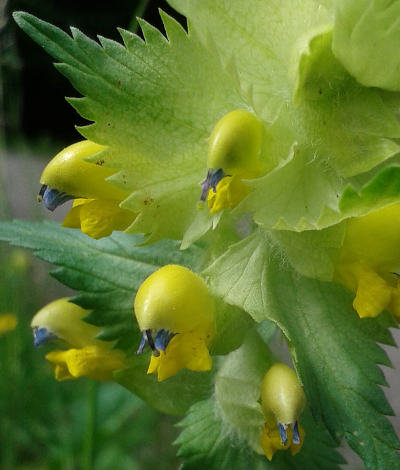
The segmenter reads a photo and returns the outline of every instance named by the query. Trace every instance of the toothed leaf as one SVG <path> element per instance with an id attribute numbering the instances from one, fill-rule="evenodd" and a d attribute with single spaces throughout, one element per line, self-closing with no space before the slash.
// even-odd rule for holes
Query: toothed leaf
<path id="1" fill-rule="evenodd" d="M 162 14 L 169 41 L 157 30 L 144 21 L 139 21 L 146 41 L 127 31 L 120 30 L 125 46 L 100 37 L 100 44 L 90 39 L 78 30 L 72 29 L 72 37 L 51 25 L 23 12 L 13 14 L 19 26 L 58 61 L 57 67 L 85 98 L 69 100 L 81 116 L 95 122 L 78 130 L 87 138 L 109 147 L 102 155 L 104 165 L 122 170 L 111 179 L 117 185 L 132 192 L 122 206 L 139 214 L 129 231 L 147 233 L 150 242 L 165 237 L 180 239 L 196 213 L 196 206 L 201 194 L 200 183 L 206 176 L 207 138 L 215 124 L 222 116 L 233 109 L 248 107 L 238 92 L 234 81 L 221 65 L 218 54 L 212 43 L 203 47 L 194 32 L 187 34 L 172 18 Z"/>

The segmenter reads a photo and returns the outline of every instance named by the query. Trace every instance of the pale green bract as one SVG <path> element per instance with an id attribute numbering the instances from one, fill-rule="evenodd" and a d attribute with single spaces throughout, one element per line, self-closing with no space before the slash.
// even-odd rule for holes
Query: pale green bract
<path id="1" fill-rule="evenodd" d="M 342 459 L 335 449 L 344 438 L 361 457 L 367 470 L 399 469 L 398 452 L 400 445 L 386 415 L 393 413 L 379 385 L 387 384 L 377 364 L 391 365 L 385 353 L 376 343 L 394 345 L 388 328 L 396 326 L 389 314 L 361 320 L 352 307 L 353 295 L 333 281 L 349 220 L 400 201 L 400 71 L 397 54 L 400 31 L 397 2 L 328 0 L 170 0 L 170 4 L 188 18 L 188 32 L 168 15 L 161 13 L 167 36 L 140 20 L 144 40 L 129 31 L 120 30 L 124 45 L 101 37 L 97 43 L 73 27 L 71 36 L 27 13 L 15 13 L 16 23 L 57 60 L 57 66 L 83 97 L 68 99 L 80 115 L 93 123 L 78 129 L 84 137 L 107 147 L 101 155 L 105 165 L 118 171 L 108 181 L 131 193 L 120 205 L 138 215 L 125 234 L 117 234 L 94 242 L 78 232 L 47 224 L 36 226 L 21 222 L 0 224 L 0 239 L 32 249 L 40 257 L 60 267 L 54 274 L 60 281 L 80 291 L 74 301 L 92 312 L 86 320 L 103 328 L 100 338 L 113 341 L 126 353 L 130 367 L 115 374 L 115 380 L 159 410 L 173 414 L 187 414 L 180 425 L 184 428 L 178 440 L 184 469 L 339 469 Z M 132 315 L 134 294 L 147 275 L 169 262 L 186 265 L 205 279 L 214 298 L 216 310 L 216 339 L 210 347 L 214 367 L 208 372 L 183 371 L 162 383 L 145 373 L 147 360 L 135 355 L 140 337 Z M 266 169 L 264 175 L 245 181 L 250 190 L 237 206 L 210 215 L 205 203 L 199 211 L 201 185 L 207 173 L 208 139 L 216 123 L 227 113 L 242 108 L 257 116 L 264 127 L 263 142 L 259 157 Z M 299 420 L 307 433 L 302 450 L 293 457 L 287 452 L 278 452 L 270 463 L 261 455 L 260 436 L 264 421 L 259 399 L 261 381 L 269 366 L 278 359 L 268 346 L 277 328 L 288 344 L 293 365 L 305 390 L 309 405 Z"/>
<path id="2" fill-rule="evenodd" d="M 349 2 L 345 0 L 337 0 L 335 11 L 336 20 L 334 32 L 333 49 L 334 53 L 346 68 L 361 84 L 371 87 L 377 87 L 393 91 L 400 91 L 400 61 L 398 53 L 400 46 L 400 31 L 399 27 L 400 7 L 399 2 L 383 0 L 356 0 Z"/>

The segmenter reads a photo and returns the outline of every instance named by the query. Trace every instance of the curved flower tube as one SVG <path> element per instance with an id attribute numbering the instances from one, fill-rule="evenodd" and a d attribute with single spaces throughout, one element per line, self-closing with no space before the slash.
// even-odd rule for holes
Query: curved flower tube
<path id="1" fill-rule="evenodd" d="M 95 338 L 101 329 L 82 320 L 91 312 L 86 310 L 71 302 L 69 298 L 65 297 L 56 300 L 48 304 L 36 313 L 31 322 L 34 338 L 34 346 L 38 347 L 53 341 L 58 341 L 75 348 L 81 348 L 90 344 L 97 345 L 106 345 L 108 344 Z"/>
<path id="2" fill-rule="evenodd" d="M 60 205 L 71 199 L 75 199 L 73 207 L 64 220 L 63 226 L 80 229 L 89 236 L 97 239 L 110 235 L 113 230 L 124 230 L 134 221 L 136 214 L 119 207 L 120 202 L 128 196 L 128 192 L 106 182 L 106 178 L 115 173 L 115 169 L 105 168 L 100 154 L 97 163 L 90 163 L 85 160 L 102 152 L 105 147 L 86 140 L 74 144 L 64 149 L 52 159 L 43 172 L 41 178 L 42 186 L 38 198 L 49 210 L 53 211 Z"/>
<path id="3" fill-rule="evenodd" d="M 400 204 L 394 204 L 361 217 L 350 219 L 347 223 L 346 233 L 336 266 L 336 279 L 356 294 L 353 306 L 361 318 L 368 317 L 375 317 L 386 308 L 400 321 L 400 288 L 399 279 L 400 257 Z"/>
<path id="4" fill-rule="evenodd" d="M 276 451 L 290 449 L 293 456 L 300 451 L 304 441 L 305 434 L 304 430 L 299 423 L 299 416 L 304 408 L 306 401 L 304 392 L 295 372 L 289 367 L 282 363 L 275 363 L 267 372 L 263 380 L 261 387 L 261 403 L 266 422 L 261 435 L 261 445 L 268 460 L 271 460 Z"/>
<path id="5" fill-rule="evenodd" d="M 112 380 L 114 371 L 125 367 L 124 356 L 121 351 L 111 349 L 112 344 L 95 338 L 102 329 L 89 324 L 82 319 L 90 312 L 70 302 L 68 298 L 61 298 L 43 307 L 33 318 L 31 324 L 33 331 L 35 348 L 51 342 L 57 342 L 68 347 L 68 350 L 56 350 L 45 355 L 48 361 L 55 365 L 55 378 L 59 380 L 72 379 L 85 376 L 100 380 Z"/>
<path id="6" fill-rule="evenodd" d="M 59 205 L 70 199 L 81 197 L 87 198 L 122 200 L 128 193 L 111 184 L 106 182 L 105 179 L 114 174 L 116 170 L 108 168 L 103 166 L 104 162 L 100 154 L 97 163 L 90 163 L 86 161 L 88 158 L 100 153 L 106 148 L 91 141 L 85 140 L 71 145 L 65 148 L 52 159 L 45 168 L 40 179 L 42 186 L 39 198 L 42 197 L 43 202 L 49 210 L 53 210 Z"/>
<path id="7" fill-rule="evenodd" d="M 219 211 L 228 206 L 234 207 L 248 194 L 248 188 L 241 180 L 245 178 L 250 179 L 261 176 L 264 170 L 264 166 L 259 159 L 262 143 L 263 127 L 261 121 L 247 110 L 235 110 L 226 115 L 218 121 L 210 136 L 207 164 L 208 170 L 206 179 L 201 184 L 202 188 L 201 201 L 207 199 L 211 214 Z"/>
<path id="8" fill-rule="evenodd" d="M 140 328 L 143 333 L 143 337 L 138 350 L 139 355 L 148 345 L 153 352 L 147 373 L 157 373 L 159 381 L 165 380 L 183 368 L 199 371 L 211 370 L 212 361 L 208 351 L 208 346 L 211 342 L 215 334 L 214 306 L 207 287 L 202 279 L 187 268 L 177 265 L 168 265 L 161 268 L 148 277 L 140 287 L 135 298 L 134 310 Z"/>

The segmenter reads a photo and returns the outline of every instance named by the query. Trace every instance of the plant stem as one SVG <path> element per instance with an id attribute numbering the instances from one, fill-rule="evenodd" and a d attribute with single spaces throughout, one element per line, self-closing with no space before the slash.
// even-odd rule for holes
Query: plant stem
<path id="1" fill-rule="evenodd" d="M 95 444 L 96 425 L 97 405 L 97 385 L 95 381 L 89 380 L 87 384 L 86 401 L 87 406 L 86 409 L 86 422 L 83 446 L 82 466 L 82 470 L 94 470 Z"/>

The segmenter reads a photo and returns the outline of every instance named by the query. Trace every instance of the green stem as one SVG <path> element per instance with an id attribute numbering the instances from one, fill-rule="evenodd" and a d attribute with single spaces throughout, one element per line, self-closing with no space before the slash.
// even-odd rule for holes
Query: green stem
<path id="1" fill-rule="evenodd" d="M 130 32 L 136 33 L 138 29 L 139 25 L 137 19 L 137 17 L 142 17 L 144 14 L 149 2 L 149 0 L 139 0 L 133 14 L 133 16 L 128 28 Z"/>
<path id="2" fill-rule="evenodd" d="M 83 446 L 82 470 L 94 470 L 95 444 L 96 425 L 97 405 L 97 385 L 95 381 L 89 380 L 87 385 L 86 400 L 87 405 L 85 433 L 84 437 Z"/>

